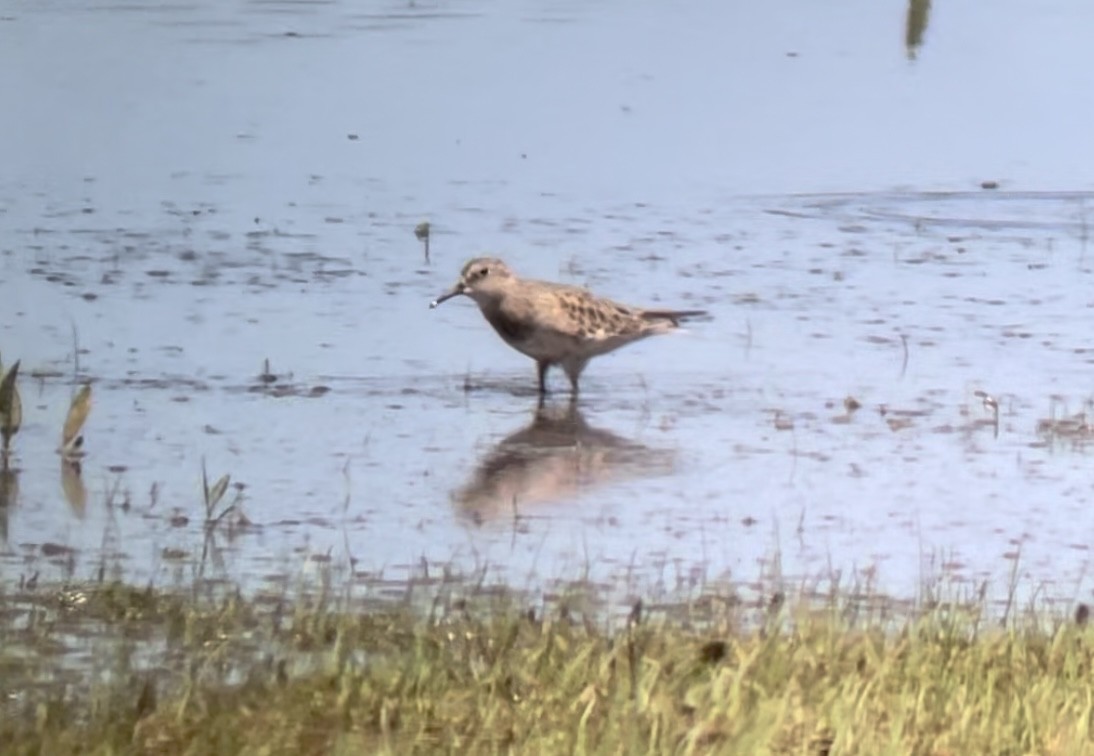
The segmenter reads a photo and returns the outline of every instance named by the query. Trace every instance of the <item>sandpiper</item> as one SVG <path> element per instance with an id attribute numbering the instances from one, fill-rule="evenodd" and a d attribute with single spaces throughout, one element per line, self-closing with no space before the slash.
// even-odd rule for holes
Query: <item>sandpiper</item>
<path id="1" fill-rule="evenodd" d="M 498 258 L 480 257 L 465 263 L 456 285 L 429 304 L 432 309 L 452 297 L 465 294 L 477 303 L 484 316 L 506 343 L 537 362 L 539 393 L 546 394 L 546 372 L 551 365 L 560 365 L 569 377 L 573 393 L 577 394 L 579 376 L 590 359 L 646 337 L 671 331 L 685 318 L 707 316 L 704 310 L 643 309 L 624 305 L 594 295 L 583 288 L 544 281 L 520 279 Z"/>

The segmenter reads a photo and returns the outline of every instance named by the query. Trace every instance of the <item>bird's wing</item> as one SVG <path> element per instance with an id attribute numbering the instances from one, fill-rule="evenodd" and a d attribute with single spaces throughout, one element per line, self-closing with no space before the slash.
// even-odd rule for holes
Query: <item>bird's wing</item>
<path id="1" fill-rule="evenodd" d="M 550 315 L 547 326 L 563 335 L 582 340 L 601 340 L 609 337 L 628 336 L 639 333 L 648 326 L 638 311 L 607 299 L 598 297 L 583 288 L 561 285 L 556 285 L 548 289 L 542 289 L 540 304 L 543 312 Z"/>

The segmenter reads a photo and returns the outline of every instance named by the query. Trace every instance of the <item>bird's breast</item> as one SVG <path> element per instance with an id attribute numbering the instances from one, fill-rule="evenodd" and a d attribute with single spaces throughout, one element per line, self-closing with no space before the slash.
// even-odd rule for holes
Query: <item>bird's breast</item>
<path id="1" fill-rule="evenodd" d="M 538 321 L 530 312 L 527 316 L 499 307 L 482 307 L 483 315 L 495 330 L 509 345 L 526 355 L 538 360 L 556 361 L 580 351 L 582 347 L 581 340 L 553 328 L 548 324 Z"/>
<path id="2" fill-rule="evenodd" d="M 502 338 L 512 345 L 517 346 L 527 341 L 535 331 L 535 327 L 531 319 L 516 317 L 504 311 L 499 307 L 483 307 L 482 311 L 485 318 Z"/>

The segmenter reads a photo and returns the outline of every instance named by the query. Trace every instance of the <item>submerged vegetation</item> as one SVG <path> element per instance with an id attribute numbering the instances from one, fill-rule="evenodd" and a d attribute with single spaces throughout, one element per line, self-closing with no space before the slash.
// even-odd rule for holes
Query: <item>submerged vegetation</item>
<path id="1" fill-rule="evenodd" d="M 1031 615 L 988 621 L 980 604 L 946 604 L 898 618 L 885 609 L 860 613 L 849 599 L 830 599 L 825 606 L 781 600 L 748 607 L 736 600 L 708 596 L 685 605 L 644 609 L 638 601 L 627 619 L 610 627 L 576 597 L 531 609 L 520 596 L 499 592 L 461 598 L 440 588 L 425 609 L 413 602 L 365 605 L 328 597 L 200 597 L 106 583 L 0 594 L 0 740 L 14 753 L 437 753 L 1083 753 L 1092 751 L 1094 641 L 1083 606 L 1072 620 Z M 64 651 L 75 647 L 88 653 L 83 673 L 74 673 Z"/>

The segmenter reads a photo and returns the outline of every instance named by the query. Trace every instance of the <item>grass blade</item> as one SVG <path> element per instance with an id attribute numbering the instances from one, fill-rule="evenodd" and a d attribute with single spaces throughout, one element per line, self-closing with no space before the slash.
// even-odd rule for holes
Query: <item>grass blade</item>
<path id="1" fill-rule="evenodd" d="M 230 482 L 230 475 L 224 474 L 209 490 L 207 496 L 207 508 L 210 513 L 222 499 Z"/>

